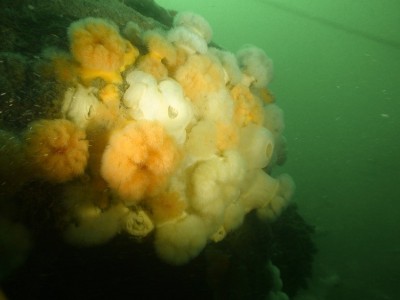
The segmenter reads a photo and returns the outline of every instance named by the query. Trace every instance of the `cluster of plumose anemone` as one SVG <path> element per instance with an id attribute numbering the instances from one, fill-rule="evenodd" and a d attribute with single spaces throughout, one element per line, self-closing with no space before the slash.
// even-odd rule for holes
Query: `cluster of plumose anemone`
<path id="1" fill-rule="evenodd" d="M 225 236 L 239 227 L 248 213 L 255 210 L 260 220 L 271 221 L 275 220 L 287 205 L 293 193 L 294 183 L 289 175 L 283 174 L 275 178 L 271 176 L 271 168 L 285 160 L 285 140 L 282 134 L 284 127 L 282 110 L 277 106 L 267 87 L 272 77 L 272 62 L 262 49 L 246 45 L 235 54 L 210 46 L 212 31 L 210 25 L 200 15 L 184 12 L 176 15 L 173 27 L 169 30 L 155 29 L 142 32 L 136 24 L 129 22 L 121 31 L 113 22 L 98 18 L 86 18 L 74 22 L 68 27 L 69 52 L 51 49 L 46 54 L 51 62 L 55 76 L 67 86 L 60 110 L 60 118 L 34 120 L 23 132 L 16 134 L 1 129 L 0 172 L 4 197 L 11 198 L 26 182 L 41 181 L 61 186 L 62 192 L 58 197 L 64 212 L 63 221 L 66 225 L 62 233 L 67 242 L 78 245 L 95 245 L 107 242 L 121 231 L 140 239 L 153 234 L 155 251 L 163 261 L 173 264 L 183 264 L 196 257 L 208 243 L 221 241 Z"/>

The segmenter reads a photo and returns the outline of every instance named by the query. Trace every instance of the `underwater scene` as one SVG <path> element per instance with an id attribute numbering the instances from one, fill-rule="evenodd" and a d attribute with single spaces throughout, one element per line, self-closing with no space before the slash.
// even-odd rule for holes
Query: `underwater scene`
<path id="1" fill-rule="evenodd" d="M 0 300 L 40 299 L 146 299 L 381 300 L 400 300 L 400 36 L 400 1 L 295 0 L 1 0 L 0 8 Z"/>

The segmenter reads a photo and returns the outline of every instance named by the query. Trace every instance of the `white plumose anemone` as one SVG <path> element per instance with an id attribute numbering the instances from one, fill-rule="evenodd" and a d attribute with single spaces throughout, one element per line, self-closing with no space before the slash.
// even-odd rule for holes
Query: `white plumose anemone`
<path id="1" fill-rule="evenodd" d="M 186 127 L 193 118 L 193 112 L 190 104 L 184 95 L 181 86 L 174 80 L 169 78 L 158 83 L 155 78 L 151 75 L 141 71 L 134 71 L 127 75 L 127 81 L 130 85 L 123 97 L 125 104 L 131 117 L 137 120 L 155 120 L 160 122 L 165 128 L 170 135 L 174 137 L 180 145 L 186 140 Z"/>

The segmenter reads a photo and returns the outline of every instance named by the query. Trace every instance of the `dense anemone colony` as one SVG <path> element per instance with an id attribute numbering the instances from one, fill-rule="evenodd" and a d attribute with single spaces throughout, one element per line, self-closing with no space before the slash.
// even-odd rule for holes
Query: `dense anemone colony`
<path id="1" fill-rule="evenodd" d="M 208 242 L 222 240 L 225 235 L 239 227 L 248 211 L 256 210 L 260 219 L 274 220 L 286 206 L 293 192 L 293 182 L 287 174 L 274 179 L 265 170 L 282 161 L 285 149 L 282 112 L 273 101 L 266 87 L 272 76 L 272 62 L 261 49 L 248 45 L 235 54 L 207 46 L 211 38 L 211 28 L 201 16 L 183 12 L 175 17 L 173 28 L 167 32 L 156 30 L 140 33 L 147 51 L 142 53 L 126 38 L 121 35 L 117 26 L 111 22 L 100 18 L 87 18 L 72 23 L 68 29 L 70 52 L 53 51 L 50 58 L 59 80 L 67 82 L 69 86 L 61 106 L 59 119 L 33 121 L 20 136 L 12 136 L 10 132 L 2 131 L 2 138 L 5 142 L 2 152 L 12 156 L 12 166 L 2 165 L 2 175 L 15 168 L 26 175 L 18 177 L 25 181 L 40 180 L 63 184 L 60 201 L 66 212 L 63 217 L 69 220 L 63 234 L 69 242 L 79 244 L 96 244 L 105 242 L 123 229 L 139 239 L 155 230 L 155 248 L 161 259 L 174 264 L 182 264 L 196 256 Z M 130 32 L 129 23 L 125 31 Z M 16 190 L 21 184 L 14 184 Z"/>
<path id="2" fill-rule="evenodd" d="M 62 98 L 59 102 L 55 118 L 32 120 L 21 133 L 0 129 L 0 171 L 2 201 L 6 202 L 13 198 L 23 186 L 33 182 L 44 182 L 57 186 L 57 225 L 65 241 L 74 245 L 96 245 L 105 243 L 122 231 L 138 240 L 153 235 L 155 251 L 162 260 L 173 265 L 185 264 L 197 256 L 207 244 L 219 242 L 240 227 L 248 213 L 254 211 L 261 221 L 274 221 L 287 206 L 294 190 L 294 183 L 289 175 L 271 176 L 271 168 L 285 161 L 285 140 L 282 134 L 284 127 L 282 110 L 277 106 L 267 87 L 272 77 L 272 62 L 263 50 L 248 44 L 235 54 L 210 46 L 212 31 L 208 23 L 199 15 L 184 12 L 176 15 L 171 29 L 140 30 L 134 22 L 128 22 L 122 30 L 110 20 L 89 17 L 75 21 L 68 28 L 69 51 L 50 49 L 44 53 L 57 80 L 67 87 Z"/>
<path id="3" fill-rule="evenodd" d="M 151 0 L 73 0 L 43 3 L 35 2 L 28 6 L 6 3 L 14 9 L 1 9 L 0 37 L 10 42 L 0 44 L 0 281 L 6 295 L 12 299 L 39 298 L 91 299 L 108 298 L 125 298 L 129 295 L 159 298 L 161 293 L 172 299 L 287 299 L 306 286 L 315 249 L 310 236 L 313 231 L 300 216 L 291 202 L 295 184 L 289 175 L 272 173 L 275 167 L 284 164 L 286 157 L 283 114 L 268 88 L 273 74 L 272 62 L 262 49 L 247 44 L 234 54 L 212 43 L 212 28 L 201 16 L 187 12 L 178 13 L 162 9 Z"/>

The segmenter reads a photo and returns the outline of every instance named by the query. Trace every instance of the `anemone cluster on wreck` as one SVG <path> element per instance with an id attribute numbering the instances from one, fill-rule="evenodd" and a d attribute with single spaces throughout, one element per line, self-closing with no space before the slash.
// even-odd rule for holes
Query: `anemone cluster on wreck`
<path id="1" fill-rule="evenodd" d="M 315 248 L 311 238 L 313 230 L 301 217 L 292 201 L 294 182 L 288 174 L 273 176 L 272 169 L 284 163 L 286 156 L 283 114 L 268 88 L 273 72 L 272 61 L 261 48 L 247 45 L 234 54 L 212 43 L 212 29 L 204 18 L 194 13 L 167 11 L 151 1 L 84 0 L 54 1 L 22 0 L 1 2 L 0 9 L 0 90 L 0 244 L 4 254 L 0 258 L 0 281 L 5 294 L 12 299 L 102 299 L 133 297 L 150 299 L 162 296 L 172 299 L 286 299 L 305 287 L 311 272 Z"/>

